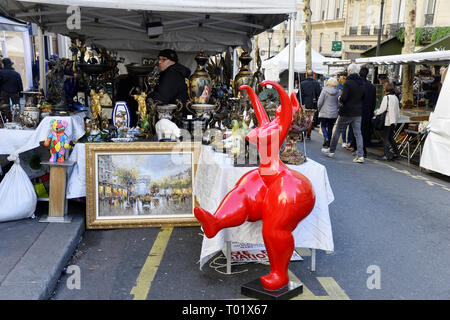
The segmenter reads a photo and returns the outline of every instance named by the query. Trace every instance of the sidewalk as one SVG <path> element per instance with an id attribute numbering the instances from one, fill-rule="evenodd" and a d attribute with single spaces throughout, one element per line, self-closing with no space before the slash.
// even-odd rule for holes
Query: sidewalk
<path id="1" fill-rule="evenodd" d="M 0 300 L 45 300 L 50 297 L 62 272 L 82 238 L 85 228 L 85 204 L 69 201 L 68 208 L 68 215 L 73 218 L 71 223 L 39 223 L 40 217 L 48 213 L 48 202 L 38 202 L 35 214 L 36 219 L 25 219 L 0 223 Z"/>

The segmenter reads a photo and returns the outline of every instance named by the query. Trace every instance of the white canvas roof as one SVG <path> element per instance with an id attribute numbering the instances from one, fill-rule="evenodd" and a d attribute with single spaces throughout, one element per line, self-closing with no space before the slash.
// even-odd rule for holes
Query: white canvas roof
<path id="1" fill-rule="evenodd" d="M 270 59 L 263 61 L 262 66 L 265 70 L 265 74 L 266 78 L 276 81 L 279 74 L 280 73 L 288 69 L 289 65 L 289 44 L 278 54 L 274 57 Z M 315 73 L 322 74 L 328 74 L 328 67 L 324 65 L 324 62 L 332 61 L 336 59 L 325 57 L 313 49 L 311 49 L 312 68 Z M 300 73 L 306 73 L 306 67 L 305 42 L 303 39 L 295 48 L 295 54 L 294 71 Z"/>
<path id="2" fill-rule="evenodd" d="M 284 14 L 296 12 L 296 1 L 288 0 L 269 1 L 265 0 L 172 0 L 82 0 L 21 0 L 21 2 L 25 2 L 71 6 L 91 7 L 117 9 L 136 10 L 161 11 L 176 12 L 220 13 L 258 14 Z"/>
<path id="3" fill-rule="evenodd" d="M 13 31 L 20 32 L 27 31 L 28 29 L 27 24 L 10 19 L 6 18 L 7 17 L 0 16 L 0 30 L 3 31 Z"/>
<path id="4" fill-rule="evenodd" d="M 47 31 L 67 35 L 71 32 L 86 36 L 87 44 L 94 43 L 112 50 L 122 50 L 146 52 L 168 48 L 181 52 L 197 52 L 202 48 L 208 53 L 224 52 L 229 46 L 237 46 L 250 47 L 250 40 L 252 36 L 276 25 L 287 18 L 288 13 L 296 12 L 296 0 L 281 0 L 276 2 L 265 0 L 127 0 L 36 0 L 31 1 L 3 0 L 0 7 L 17 18 L 37 23 L 40 15 L 42 24 Z M 66 23 L 71 13 L 67 13 L 68 6 L 79 6 L 81 10 L 81 28 L 77 30 L 69 30 Z M 163 26 L 163 34 L 156 39 L 149 39 L 147 33 L 146 22 L 161 22 Z M 35 10 L 39 4 L 40 13 Z"/>
<path id="5" fill-rule="evenodd" d="M 450 63 L 450 50 L 447 51 L 442 51 L 426 52 L 406 54 L 383 56 L 374 57 L 366 58 L 359 58 L 355 60 L 356 63 L 361 64 L 387 65 L 414 64 L 440 63 Z"/>

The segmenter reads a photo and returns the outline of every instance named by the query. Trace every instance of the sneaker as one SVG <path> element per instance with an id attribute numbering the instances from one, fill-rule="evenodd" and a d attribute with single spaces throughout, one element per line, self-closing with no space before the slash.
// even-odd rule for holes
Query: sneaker
<path id="1" fill-rule="evenodd" d="M 330 148 L 323 147 L 321 150 L 321 152 L 325 153 L 329 153 L 330 149 Z"/>
<path id="2" fill-rule="evenodd" d="M 335 157 L 335 153 L 333 152 L 331 152 L 327 151 L 329 152 L 324 152 L 326 156 L 328 156 L 330 158 L 334 158 Z"/>
<path id="3" fill-rule="evenodd" d="M 311 138 L 312 137 L 308 136 L 307 135 L 306 140 L 311 140 Z"/>
<path id="4" fill-rule="evenodd" d="M 342 143 L 342 147 L 345 148 L 348 146 L 347 143 Z"/>
<path id="5" fill-rule="evenodd" d="M 353 160 L 353 162 L 358 163 L 364 163 L 364 157 L 355 157 Z"/>

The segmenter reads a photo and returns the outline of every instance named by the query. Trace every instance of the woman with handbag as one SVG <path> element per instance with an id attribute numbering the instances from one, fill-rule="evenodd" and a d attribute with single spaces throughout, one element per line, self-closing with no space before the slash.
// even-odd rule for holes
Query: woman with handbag
<path id="1" fill-rule="evenodd" d="M 395 158 L 399 157 L 399 152 L 398 147 L 394 139 L 394 132 L 399 116 L 400 111 L 399 106 L 399 101 L 395 93 L 395 87 L 392 83 L 388 83 L 385 87 L 385 96 L 384 96 L 380 106 L 374 113 L 375 117 L 384 115 L 384 125 L 382 129 L 383 142 L 384 150 L 384 155 L 381 160 L 386 160 L 391 161 Z"/>
<path id="2" fill-rule="evenodd" d="M 332 132 L 333 128 L 338 116 L 338 99 L 339 95 L 338 82 L 335 78 L 329 78 L 326 83 L 326 87 L 322 90 L 318 100 L 318 104 L 319 118 L 321 123 L 321 127 L 324 139 L 323 148 L 329 148 L 332 136 Z"/>

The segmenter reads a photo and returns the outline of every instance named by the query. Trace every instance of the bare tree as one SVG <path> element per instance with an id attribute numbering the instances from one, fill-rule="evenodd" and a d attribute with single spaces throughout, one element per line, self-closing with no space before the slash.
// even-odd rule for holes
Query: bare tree
<path id="1" fill-rule="evenodd" d="M 417 0 L 407 0 L 406 5 L 406 12 L 407 14 L 405 24 L 405 37 L 404 44 L 402 52 L 404 54 L 413 53 L 415 48 L 415 40 L 416 18 L 416 4 Z M 414 105 L 413 92 L 413 83 L 414 71 L 415 67 L 412 65 L 404 65 L 403 71 L 402 82 L 402 108 L 410 108 Z"/>

